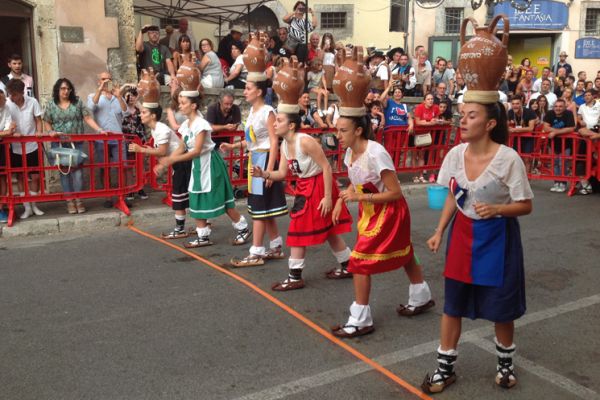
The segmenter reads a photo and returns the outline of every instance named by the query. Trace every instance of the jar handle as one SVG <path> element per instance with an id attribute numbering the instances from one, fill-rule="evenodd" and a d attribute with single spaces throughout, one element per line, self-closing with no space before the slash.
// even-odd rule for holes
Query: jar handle
<path id="1" fill-rule="evenodd" d="M 503 27 L 502 42 L 504 47 L 508 47 L 509 31 L 509 27 L 510 23 L 508 17 L 504 14 L 498 14 L 491 22 L 488 28 L 488 32 L 495 35 L 497 31 L 497 24 L 501 19 L 503 22 Z"/>
<path id="2" fill-rule="evenodd" d="M 468 22 L 471 22 L 473 26 L 474 31 L 478 26 L 477 21 L 472 17 L 468 17 L 463 20 L 463 21 L 461 25 L 460 35 L 460 39 L 461 47 L 465 44 L 465 39 L 466 29 Z"/>

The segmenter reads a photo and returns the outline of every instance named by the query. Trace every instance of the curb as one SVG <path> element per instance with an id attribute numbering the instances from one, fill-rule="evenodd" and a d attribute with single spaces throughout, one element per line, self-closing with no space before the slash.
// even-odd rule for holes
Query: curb
<path id="1" fill-rule="evenodd" d="M 96 231 L 100 229 L 110 229 L 125 226 L 132 220 L 138 223 L 148 222 L 173 217 L 173 211 L 167 206 L 163 204 L 146 208 L 131 208 L 131 216 L 126 215 L 119 211 L 111 210 L 75 215 L 61 215 L 57 217 L 45 218 L 31 218 L 25 221 L 19 221 L 11 227 L 0 225 L 0 238 L 12 238 L 47 235 L 54 235 L 64 233 Z M 402 192 L 407 197 L 419 195 L 425 191 L 427 184 L 410 184 L 402 186 Z M 236 206 L 246 206 L 246 199 L 236 200 Z M 291 207 L 291 197 L 288 197 L 288 202 Z"/>

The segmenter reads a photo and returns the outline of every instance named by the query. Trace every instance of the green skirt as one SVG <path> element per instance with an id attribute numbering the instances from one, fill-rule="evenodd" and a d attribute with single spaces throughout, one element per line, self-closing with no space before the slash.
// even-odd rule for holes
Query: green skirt
<path id="1" fill-rule="evenodd" d="M 189 209 L 191 217 L 198 219 L 204 219 L 215 218 L 225 213 L 226 209 L 234 208 L 235 206 L 233 191 L 227 172 L 225 163 L 217 151 L 213 151 L 210 153 L 204 154 L 197 158 L 193 159 L 191 177 L 189 185 Z"/>

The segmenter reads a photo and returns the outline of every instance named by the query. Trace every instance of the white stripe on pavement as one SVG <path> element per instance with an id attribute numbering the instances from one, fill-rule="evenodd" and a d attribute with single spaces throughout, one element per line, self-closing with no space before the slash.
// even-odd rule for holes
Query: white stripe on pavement
<path id="1" fill-rule="evenodd" d="M 234 400 L 277 400 L 321 386 L 337 382 L 371 370 L 373 369 L 360 361 L 345 366 L 336 368 L 314 375 L 279 385 L 240 397 Z M 538 365 L 528 360 L 518 357 L 517 368 L 522 368 L 543 379 L 579 397 L 590 399 L 600 399 L 599 395 L 590 389 L 584 387 L 559 374 Z M 600 303 L 600 294 L 598 294 L 571 302 L 547 309 L 527 314 L 515 322 L 516 328 L 524 326 L 595 305 Z M 434 355 L 439 343 L 438 339 L 405 349 L 379 356 L 373 359 L 384 367 L 428 354 Z M 461 342 L 470 342 L 488 351 L 487 342 L 484 338 L 494 335 L 493 324 L 488 326 L 467 331 L 461 335 Z M 485 343 L 485 347 L 479 346 Z"/>

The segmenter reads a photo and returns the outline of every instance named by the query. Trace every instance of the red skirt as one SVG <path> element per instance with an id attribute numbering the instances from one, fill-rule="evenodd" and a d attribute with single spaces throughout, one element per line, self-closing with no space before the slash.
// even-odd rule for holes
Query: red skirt
<path id="1" fill-rule="evenodd" d="M 375 204 L 368 202 L 360 202 L 359 207 L 358 237 L 350 258 L 348 268 L 349 272 L 368 275 L 380 273 L 400 268 L 407 264 L 413 258 L 413 249 L 410 234 L 410 214 L 406 201 L 403 197 L 393 202 L 381 204 Z M 371 184 L 355 185 L 356 191 L 360 193 L 378 193 L 377 188 Z"/>
<path id="2" fill-rule="evenodd" d="M 291 220 L 286 241 L 286 245 L 290 247 L 300 247 L 316 245 L 324 243 L 330 235 L 350 232 L 352 228 L 352 218 L 344 203 L 338 225 L 333 225 L 331 212 L 322 217 L 321 213 L 318 209 L 319 204 L 325 194 L 323 173 L 307 178 L 301 178 L 296 181 L 295 195 L 294 204 L 290 213 Z M 339 195 L 339 191 L 333 179 L 332 184 L 332 204 L 335 205 Z"/>

